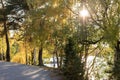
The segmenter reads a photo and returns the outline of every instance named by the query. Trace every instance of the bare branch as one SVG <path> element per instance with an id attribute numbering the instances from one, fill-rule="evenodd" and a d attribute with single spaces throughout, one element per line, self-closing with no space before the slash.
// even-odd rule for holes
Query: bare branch
<path id="1" fill-rule="evenodd" d="M 65 0 L 64 1 L 64 3 L 67 9 L 71 11 L 73 14 L 78 15 L 80 14 L 76 13 L 66 4 Z"/>
<path id="2" fill-rule="evenodd" d="M 99 38 L 101 39 L 95 41 L 89 40 L 84 40 L 78 42 L 81 44 L 87 45 L 90 44 L 95 44 L 101 41 L 104 37 Z"/>

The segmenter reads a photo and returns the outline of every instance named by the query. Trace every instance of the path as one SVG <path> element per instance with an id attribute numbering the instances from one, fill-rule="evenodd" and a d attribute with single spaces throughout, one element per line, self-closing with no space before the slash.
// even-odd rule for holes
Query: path
<path id="1" fill-rule="evenodd" d="M 45 69 L 33 66 L 29 66 L 21 64 L 14 63 L 4 62 L 0 62 L 0 80 L 61 80 L 63 79 L 59 79 L 61 78 L 55 74 L 55 73 L 49 70 L 45 70 Z"/>

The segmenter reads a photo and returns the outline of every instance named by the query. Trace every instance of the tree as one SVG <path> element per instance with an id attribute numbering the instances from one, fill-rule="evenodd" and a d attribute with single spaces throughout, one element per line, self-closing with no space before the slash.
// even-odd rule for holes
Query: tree
<path id="1" fill-rule="evenodd" d="M 110 46 L 111 47 L 112 47 L 115 52 L 114 59 L 113 74 L 114 77 L 112 77 L 116 80 L 119 80 L 120 78 L 120 76 L 117 74 L 120 74 L 119 66 L 120 64 L 119 65 L 120 61 L 119 63 L 120 59 L 119 61 L 120 50 L 120 46 L 119 48 L 120 40 L 119 42 L 120 37 L 119 33 L 120 29 L 120 14 L 119 16 L 120 12 L 120 4 L 119 0 L 98 0 L 100 1 L 95 1 L 93 4 L 89 2 L 89 6 L 90 6 L 89 10 L 91 14 L 91 17 L 95 24 L 96 25 L 102 29 L 102 31 L 101 36 L 102 34 L 104 38 L 104 42 L 107 42 Z M 94 5 L 94 6 L 91 5 L 95 4 Z"/>
<path id="2" fill-rule="evenodd" d="M 35 46 L 39 47 L 37 46 L 39 46 L 40 50 L 39 51 L 39 57 L 38 55 L 39 64 L 43 63 L 42 62 L 42 53 L 44 46 L 45 48 L 46 42 L 49 42 L 49 40 L 51 36 L 51 35 L 54 31 L 56 27 L 60 28 L 61 27 L 61 23 L 63 20 L 62 16 L 63 18 L 64 16 L 63 11 L 66 11 L 63 8 L 62 1 L 59 1 L 53 0 L 51 1 L 36 1 L 33 3 L 28 2 L 30 3 L 28 3 L 31 9 L 30 12 L 29 16 L 31 20 L 32 25 L 31 23 L 30 26 L 31 27 L 29 27 L 27 32 L 31 34 L 32 35 L 31 37 L 33 41 L 36 44 L 40 44 Z M 48 13 L 50 14 L 47 14 Z"/>
<path id="3" fill-rule="evenodd" d="M 1 21 L 3 21 L 4 26 L 3 24 L 4 30 L 6 41 L 6 47 L 7 45 L 6 52 L 6 61 L 10 61 L 10 48 L 8 36 L 7 31 L 7 26 L 6 21 L 7 19 L 6 18 L 7 16 L 5 10 L 5 6 L 3 2 L 3 0 L 1 0 L 2 7 L 2 11 L 3 13 L 2 14 L 3 18 L 2 16 Z"/>
<path id="4" fill-rule="evenodd" d="M 89 47 L 100 42 L 100 40 L 101 42 L 103 38 L 101 34 L 102 31 L 101 28 L 97 27 L 96 26 L 94 23 L 94 21 L 92 20 L 90 15 L 92 15 L 88 13 L 88 15 L 82 16 L 79 11 L 82 11 L 84 9 L 89 10 L 88 1 L 84 0 L 80 0 L 78 1 L 68 1 L 68 4 L 66 1 L 66 7 L 68 8 L 71 13 L 71 20 L 70 20 L 72 23 L 74 27 L 73 30 L 75 27 L 74 35 L 77 39 L 78 44 L 79 48 L 79 57 L 83 59 L 80 61 L 84 62 L 84 66 L 83 69 L 85 72 L 83 73 L 84 77 L 85 80 L 88 80 L 89 78 L 89 73 L 90 75 L 89 68 L 87 66 L 87 59 L 90 54 L 90 53 L 91 48 Z M 72 3 L 70 6 L 69 3 Z"/>
<path id="5" fill-rule="evenodd" d="M 10 47 L 8 35 L 8 30 L 11 29 L 17 29 L 17 27 L 19 23 L 20 21 L 21 23 L 22 17 L 21 19 L 21 14 L 19 13 L 18 13 L 21 9 L 19 8 L 23 7 L 23 4 L 24 4 L 24 7 L 26 7 L 26 3 L 24 3 L 25 1 L 21 2 L 18 0 L 4 0 L 6 1 L 1 0 L 1 6 L 2 4 L 1 13 L 0 22 L 1 20 L 4 24 L 3 27 L 4 25 L 4 29 L 3 34 L 5 34 L 6 42 L 6 61 L 10 61 Z M 22 3 L 22 6 L 19 5 L 21 5 Z M 14 14 L 18 14 L 16 15 Z M 19 14 L 19 17 L 18 15 Z"/>
<path id="6" fill-rule="evenodd" d="M 80 59 L 79 55 L 78 57 L 78 45 L 76 45 L 77 43 L 77 41 L 73 38 L 70 37 L 68 40 L 68 43 L 66 44 L 65 51 L 65 57 L 63 69 L 64 75 L 65 75 L 67 80 L 84 80 L 84 71 L 83 67 L 85 66 L 83 66 L 84 62 L 83 64 L 81 60 L 83 59 Z"/>
<path id="7" fill-rule="evenodd" d="M 44 46 L 49 34 L 49 24 L 47 24 L 48 22 L 45 18 L 45 16 L 43 19 L 44 13 L 43 14 L 41 9 L 36 10 L 38 11 L 34 10 L 31 10 L 30 13 L 31 23 L 33 23 L 28 25 L 31 26 L 26 29 L 26 34 L 27 36 L 25 37 L 28 37 L 29 42 L 32 43 L 33 47 L 39 47 L 38 60 L 40 66 L 42 66 L 43 65 L 42 56 Z"/>

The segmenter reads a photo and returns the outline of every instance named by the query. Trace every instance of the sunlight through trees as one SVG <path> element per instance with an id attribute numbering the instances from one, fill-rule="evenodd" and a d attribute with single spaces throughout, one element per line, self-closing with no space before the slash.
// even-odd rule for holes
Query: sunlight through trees
<path id="1" fill-rule="evenodd" d="M 60 70 L 66 78 L 66 80 L 105 80 L 103 79 L 110 80 L 120 80 L 120 42 L 120 0 L 0 0 L 0 60 L 11 62 L 15 62 L 23 64 L 41 66 L 46 66 L 51 67 L 54 69 Z"/>

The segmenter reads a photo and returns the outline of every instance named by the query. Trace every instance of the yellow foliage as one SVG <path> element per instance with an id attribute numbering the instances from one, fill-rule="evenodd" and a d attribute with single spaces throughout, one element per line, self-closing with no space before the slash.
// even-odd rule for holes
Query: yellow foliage
<path id="1" fill-rule="evenodd" d="M 12 58 L 11 62 L 14 62 L 24 64 L 26 63 L 25 58 L 25 54 L 19 53 L 17 54 Z"/>
<path id="2" fill-rule="evenodd" d="M 51 58 L 52 57 L 52 53 L 51 55 L 47 50 L 43 50 L 43 59 L 46 58 Z"/>

